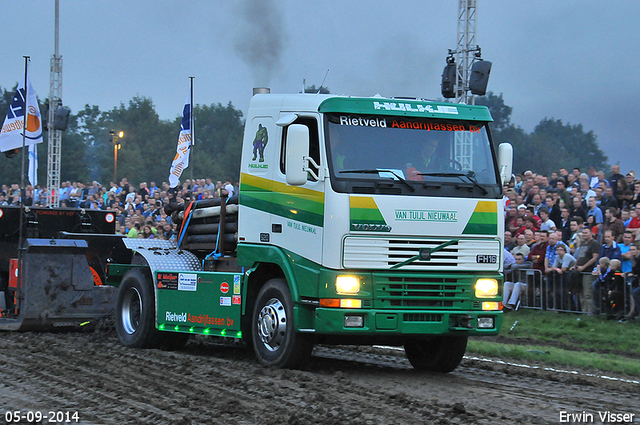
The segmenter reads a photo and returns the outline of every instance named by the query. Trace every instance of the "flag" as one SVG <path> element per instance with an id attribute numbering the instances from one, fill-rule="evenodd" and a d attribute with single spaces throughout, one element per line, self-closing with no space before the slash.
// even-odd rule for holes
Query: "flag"
<path id="1" fill-rule="evenodd" d="M 37 145 L 33 144 L 29 146 L 29 151 L 28 156 L 29 160 L 28 173 L 28 178 L 31 185 L 35 188 L 38 183 L 37 174 L 38 170 L 38 166 Z"/>
<path id="2" fill-rule="evenodd" d="M 22 147 L 23 143 L 23 133 L 25 109 L 27 110 L 27 128 L 25 140 L 24 139 L 25 146 L 30 146 L 43 141 L 42 136 L 42 126 L 41 117 L 35 91 L 34 91 L 30 81 L 27 76 L 27 81 L 28 93 L 25 93 L 25 78 L 22 79 L 18 87 L 10 105 L 0 133 L 0 152 L 3 152 Z M 25 95 L 29 97 L 26 100 L 26 109 L 25 106 Z"/>
<path id="3" fill-rule="evenodd" d="M 191 99 L 191 94 L 189 94 L 184 107 L 180 133 L 178 138 L 177 151 L 170 169 L 169 183 L 172 188 L 177 186 L 183 170 L 187 168 L 189 164 L 189 156 L 192 144 L 191 117 L 192 110 Z"/>

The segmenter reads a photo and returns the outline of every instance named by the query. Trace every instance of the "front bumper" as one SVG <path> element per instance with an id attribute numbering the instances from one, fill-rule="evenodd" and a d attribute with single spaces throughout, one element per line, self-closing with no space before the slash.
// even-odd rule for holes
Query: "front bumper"
<path id="1" fill-rule="evenodd" d="M 345 309 L 335 308 L 316 308 L 314 312 L 313 331 L 319 334 L 336 334 L 369 335 L 381 334 L 390 335 L 462 335 L 466 336 L 497 335 L 501 326 L 503 315 L 501 311 L 476 311 L 406 310 Z M 352 326 L 360 321 L 354 320 L 354 316 L 362 316 L 362 326 Z M 491 327 L 481 327 L 491 325 Z"/>

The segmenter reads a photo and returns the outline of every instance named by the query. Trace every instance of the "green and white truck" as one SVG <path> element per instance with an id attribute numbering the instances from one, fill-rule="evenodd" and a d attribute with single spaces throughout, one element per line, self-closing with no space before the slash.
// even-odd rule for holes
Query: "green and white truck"
<path id="1" fill-rule="evenodd" d="M 488 126 L 492 119 L 486 107 L 418 100 L 376 97 L 366 98 L 317 94 L 274 95 L 267 91 L 254 95 L 249 106 L 243 143 L 239 195 L 224 203 L 194 202 L 172 215 L 181 225 L 179 244 L 154 240 L 124 240 L 133 254 L 131 264 L 109 263 L 107 281 L 119 287 L 116 315 L 117 336 L 124 345 L 133 347 L 182 346 L 191 334 L 239 338 L 252 345 L 259 362 L 268 366 L 299 367 L 309 358 L 314 344 L 380 344 L 402 346 L 415 369 L 449 372 L 457 367 L 465 352 L 468 336 L 497 335 L 501 322 L 503 203 L 502 185 L 511 175 L 512 150 L 510 144 L 493 145 Z"/>

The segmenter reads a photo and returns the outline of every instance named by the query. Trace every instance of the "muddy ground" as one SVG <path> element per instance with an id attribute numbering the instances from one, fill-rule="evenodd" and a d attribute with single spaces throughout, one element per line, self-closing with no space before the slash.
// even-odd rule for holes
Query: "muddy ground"
<path id="1" fill-rule="evenodd" d="M 633 414 L 634 423 L 640 423 L 640 384 L 591 376 L 583 373 L 562 373 L 466 358 L 457 370 L 447 375 L 419 373 L 412 369 L 401 350 L 365 347 L 317 347 L 311 361 L 304 370 L 283 370 L 262 368 L 247 348 L 219 344 L 217 340 L 201 337 L 190 341 L 183 350 L 172 351 L 128 349 L 119 345 L 114 330 L 105 329 L 94 332 L 40 333 L 0 333 L 0 424 L 4 424 L 12 411 L 78 412 L 79 423 L 86 424 L 428 424 L 542 424 L 561 423 L 561 412 L 593 414 L 593 423 L 601 423 L 598 412 Z"/>

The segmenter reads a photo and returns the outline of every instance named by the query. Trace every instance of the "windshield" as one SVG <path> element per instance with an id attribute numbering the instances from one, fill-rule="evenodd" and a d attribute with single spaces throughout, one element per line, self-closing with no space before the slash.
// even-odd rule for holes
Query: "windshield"
<path id="1" fill-rule="evenodd" d="M 386 193 L 411 194 L 423 194 L 423 189 L 453 186 L 454 189 L 472 192 L 474 196 L 499 197 L 498 175 L 495 168 L 486 122 L 383 116 L 326 113 L 325 121 L 330 169 L 334 189 L 341 192 L 351 192 L 382 193 L 380 187 L 396 182 L 397 188 Z M 450 190 L 445 190 L 443 196 L 465 196 Z"/>

